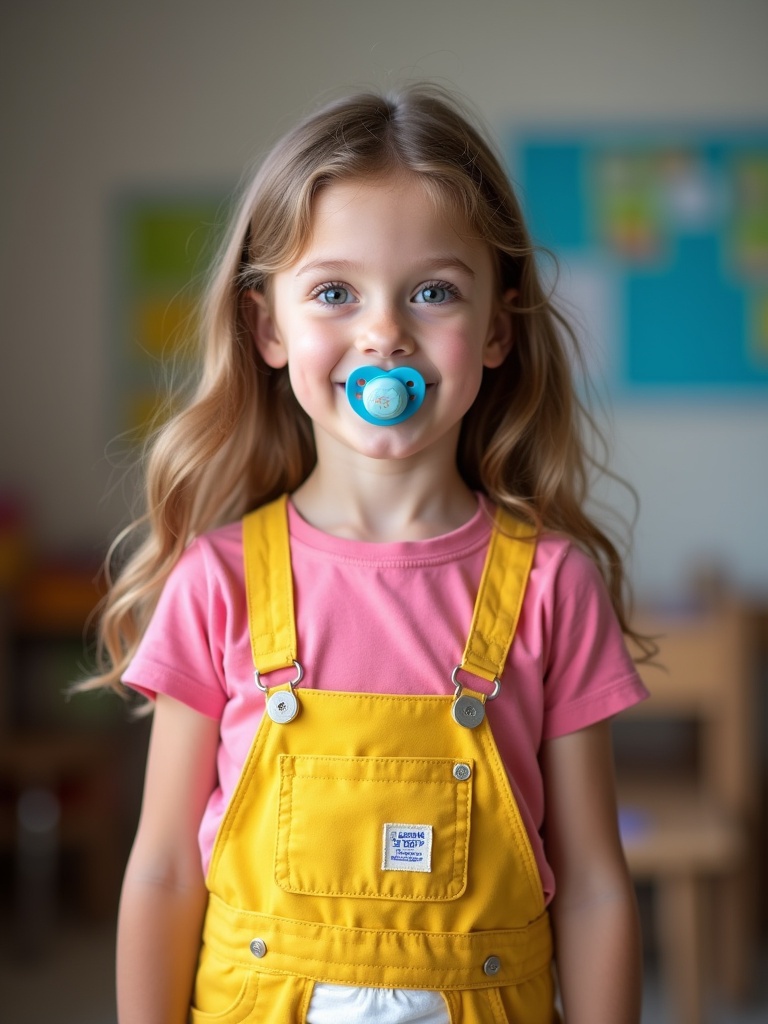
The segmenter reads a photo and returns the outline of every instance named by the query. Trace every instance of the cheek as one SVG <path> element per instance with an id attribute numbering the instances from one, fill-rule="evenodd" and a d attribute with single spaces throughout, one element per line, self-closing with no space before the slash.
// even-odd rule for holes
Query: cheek
<path id="1" fill-rule="evenodd" d="M 460 380 L 459 393 L 457 397 L 457 401 L 465 413 L 474 402 L 478 394 L 482 379 L 482 368 L 479 364 L 471 369 L 466 371 Z"/>
<path id="2" fill-rule="evenodd" d="M 450 401 L 451 408 L 462 415 L 467 411 L 476 399 L 482 381 L 483 369 L 483 358 L 480 342 L 464 333 L 456 336 L 443 336 L 440 355 L 436 357 L 443 382 L 442 392 Z"/>
<path id="3" fill-rule="evenodd" d="M 285 320 L 283 333 L 291 358 L 317 363 L 331 358 L 339 345 L 339 329 L 328 316 L 327 322 L 323 317 L 307 317 L 298 315 Z"/>
<path id="4" fill-rule="evenodd" d="M 303 405 L 308 397 L 309 398 L 318 391 L 316 368 L 310 360 L 303 358 L 299 352 L 292 352 L 288 362 L 288 370 L 292 388 L 296 396 Z"/>
<path id="5" fill-rule="evenodd" d="M 444 334 L 438 343 L 437 356 L 443 376 L 450 376 L 457 387 L 472 386 L 481 379 L 483 358 L 480 341 L 470 331 L 459 331 Z"/>
<path id="6" fill-rule="evenodd" d="M 289 336 L 288 347 L 288 370 L 293 389 L 298 399 L 317 397 L 334 377 L 334 370 L 340 357 L 338 345 L 334 343 L 331 333 L 321 328 L 309 328 L 305 326 Z"/>

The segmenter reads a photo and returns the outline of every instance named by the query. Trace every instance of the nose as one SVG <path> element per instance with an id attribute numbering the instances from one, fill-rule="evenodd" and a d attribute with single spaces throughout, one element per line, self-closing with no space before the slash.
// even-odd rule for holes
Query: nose
<path id="1" fill-rule="evenodd" d="M 360 331 L 356 340 L 356 348 L 361 354 L 383 358 L 401 357 L 411 355 L 415 348 L 415 341 L 405 324 L 402 317 L 395 308 L 387 306 L 372 310 L 369 318 L 360 325 Z"/>

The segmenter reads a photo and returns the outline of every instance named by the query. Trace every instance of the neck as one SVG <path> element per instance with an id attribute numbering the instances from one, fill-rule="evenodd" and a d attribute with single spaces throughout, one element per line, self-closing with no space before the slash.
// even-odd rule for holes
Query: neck
<path id="1" fill-rule="evenodd" d="M 362 457 L 346 449 L 336 450 L 330 458 L 333 443 L 318 437 L 318 462 L 312 473 L 293 495 L 293 502 L 300 515 L 313 526 L 335 536 L 374 542 L 425 539 L 452 531 L 465 524 L 477 511 L 477 499 L 459 475 L 454 453 L 439 455 L 433 451 L 428 458 L 381 460 Z"/>

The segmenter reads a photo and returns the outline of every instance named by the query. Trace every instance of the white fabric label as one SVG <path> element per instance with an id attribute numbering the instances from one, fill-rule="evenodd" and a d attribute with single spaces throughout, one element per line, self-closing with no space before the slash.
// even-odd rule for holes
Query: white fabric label
<path id="1" fill-rule="evenodd" d="M 389 870 L 427 872 L 431 872 L 432 832 L 432 825 L 386 823 L 383 830 L 383 851 L 382 870 Z"/>

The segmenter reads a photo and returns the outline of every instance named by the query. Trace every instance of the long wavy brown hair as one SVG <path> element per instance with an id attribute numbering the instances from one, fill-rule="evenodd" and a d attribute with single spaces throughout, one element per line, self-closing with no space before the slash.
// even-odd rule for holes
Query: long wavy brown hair
<path id="1" fill-rule="evenodd" d="M 629 625 L 623 564 L 616 544 L 587 511 L 588 490 L 595 470 L 604 471 L 602 439 L 573 382 L 581 364 L 577 339 L 541 281 L 537 251 L 529 238 L 517 199 L 494 149 L 456 100 L 437 87 L 421 85 L 391 95 L 361 94 L 334 102 L 302 122 L 273 148 L 243 193 L 212 272 L 201 315 L 202 370 L 186 406 L 155 433 L 145 457 L 145 511 L 115 540 L 107 565 L 109 591 L 100 614 L 97 673 L 83 687 L 110 685 L 120 690 L 120 677 L 136 649 L 166 579 L 191 538 L 298 487 L 316 463 L 312 424 L 293 396 L 286 369 L 271 370 L 262 362 L 245 323 L 245 294 L 248 289 L 267 290 L 271 275 L 294 263 L 309 238 L 314 198 L 328 183 L 405 171 L 418 175 L 435 201 L 462 214 L 495 255 L 501 292 L 515 288 L 515 344 L 502 366 L 485 370 L 480 391 L 462 423 L 457 462 L 467 485 L 541 528 L 566 534 L 594 559 L 602 572 L 623 631 L 638 641 Z M 109 569 L 116 563 L 123 563 L 113 580 Z"/>

